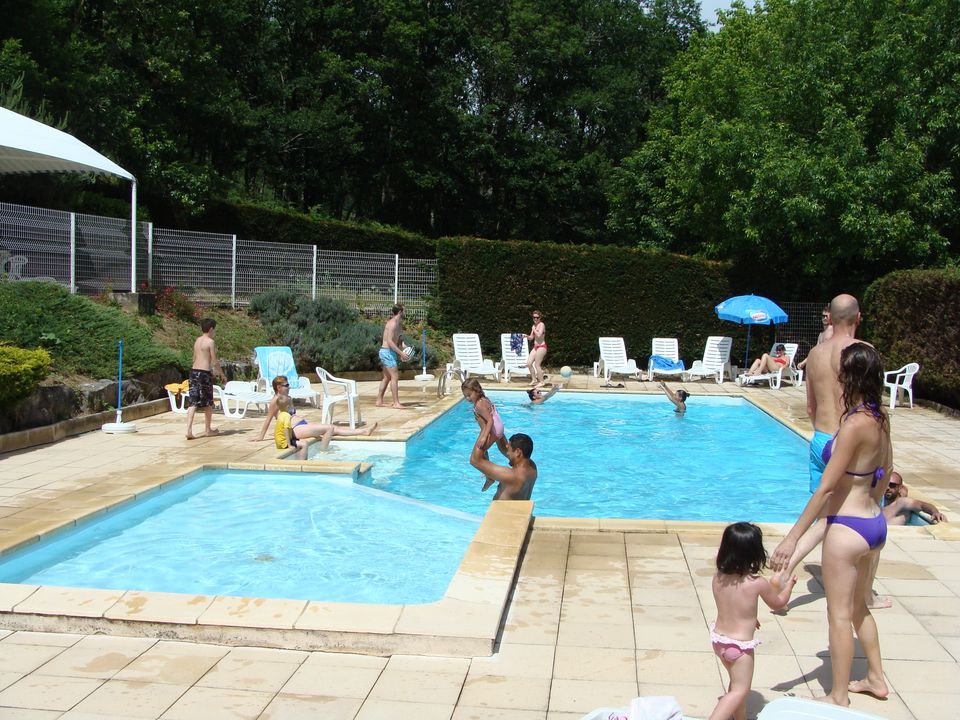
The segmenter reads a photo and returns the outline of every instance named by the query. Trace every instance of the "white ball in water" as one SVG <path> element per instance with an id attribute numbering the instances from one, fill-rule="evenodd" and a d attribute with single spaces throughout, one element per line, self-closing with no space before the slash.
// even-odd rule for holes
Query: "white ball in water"
<path id="1" fill-rule="evenodd" d="M 563 378 L 567 379 L 571 378 L 573 373 L 572 369 L 568 366 L 563 366 L 560 370 L 560 374 Z"/>

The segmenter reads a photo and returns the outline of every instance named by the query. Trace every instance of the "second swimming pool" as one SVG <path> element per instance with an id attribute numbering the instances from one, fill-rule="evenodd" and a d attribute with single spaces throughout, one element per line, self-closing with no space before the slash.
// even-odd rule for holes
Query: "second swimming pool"
<path id="1" fill-rule="evenodd" d="M 539 476 L 533 494 L 537 516 L 733 521 L 794 522 L 808 498 L 807 441 L 742 398 L 692 396 L 685 416 L 678 417 L 664 396 L 561 393 L 542 405 L 531 406 L 523 392 L 488 392 L 503 419 L 507 435 L 522 431 L 532 437 Z M 467 461 L 479 431 L 470 405 L 462 401 L 408 443 L 405 457 L 362 454 L 362 445 L 338 448 L 336 457 L 354 457 L 375 463 L 372 471 L 360 479 L 369 486 L 463 511 L 482 515 L 494 492 L 481 493 L 482 477 Z M 496 449 L 491 449 L 491 460 L 506 462 Z"/>

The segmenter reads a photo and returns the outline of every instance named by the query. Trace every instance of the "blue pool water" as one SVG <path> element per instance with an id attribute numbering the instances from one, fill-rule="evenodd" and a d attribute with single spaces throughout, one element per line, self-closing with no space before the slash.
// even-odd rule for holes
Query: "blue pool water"
<path id="1" fill-rule="evenodd" d="M 540 516 L 738 521 L 794 522 L 808 499 L 807 441 L 742 398 L 694 396 L 687 401 L 687 415 L 678 418 L 664 396 L 561 393 L 542 405 L 531 406 L 522 392 L 488 392 L 504 421 L 507 435 L 520 431 L 532 436 L 539 477 L 534 490 L 535 513 Z M 373 471 L 360 480 L 369 486 L 467 512 L 482 514 L 492 497 L 493 489 L 481 494 L 482 478 L 467 462 L 478 432 L 470 404 L 461 402 L 408 443 L 406 457 L 356 455 L 374 463 Z M 494 447 L 490 459 L 505 464 L 505 460 Z M 349 457 L 358 450 L 340 448 L 339 456 Z"/>
<path id="2" fill-rule="evenodd" d="M 330 601 L 372 603 L 424 603 L 441 599 L 479 525 L 479 518 L 417 503 L 356 485 L 348 477 L 338 479 L 316 474 L 207 470 L 190 477 L 161 492 L 0 559 L 0 582 Z"/>

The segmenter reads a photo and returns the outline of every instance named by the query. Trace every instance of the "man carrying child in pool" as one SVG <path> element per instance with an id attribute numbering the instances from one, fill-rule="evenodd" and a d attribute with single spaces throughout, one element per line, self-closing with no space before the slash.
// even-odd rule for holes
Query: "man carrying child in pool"
<path id="1" fill-rule="evenodd" d="M 470 463 L 489 479 L 483 489 L 486 490 L 493 481 L 499 484 L 493 500 L 530 500 L 538 472 L 536 464 L 532 461 L 533 441 L 529 436 L 518 432 L 510 437 L 503 449 L 511 467 L 504 467 L 492 462 L 484 456 L 485 452 L 479 439 L 472 449 Z"/>

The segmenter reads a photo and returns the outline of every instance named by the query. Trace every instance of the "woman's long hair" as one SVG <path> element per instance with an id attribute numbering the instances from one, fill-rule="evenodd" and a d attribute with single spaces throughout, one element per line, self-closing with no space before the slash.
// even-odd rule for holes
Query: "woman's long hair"
<path id="1" fill-rule="evenodd" d="M 882 409 L 883 373 L 882 361 L 878 352 L 874 347 L 862 342 L 856 342 L 844 348 L 841 353 L 839 378 L 842 389 L 842 400 L 846 414 L 852 412 L 861 404 L 869 408 L 883 429 L 887 431 L 888 421 L 886 414 Z"/>

